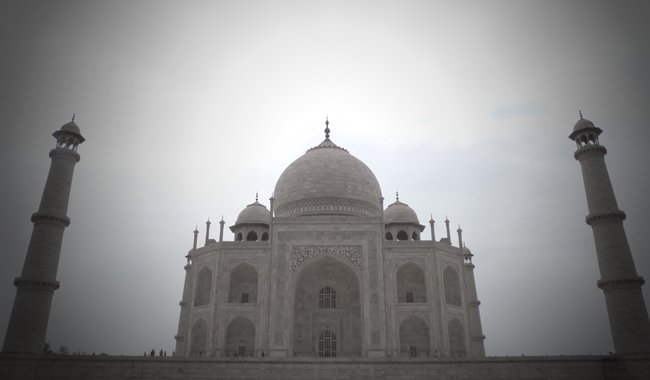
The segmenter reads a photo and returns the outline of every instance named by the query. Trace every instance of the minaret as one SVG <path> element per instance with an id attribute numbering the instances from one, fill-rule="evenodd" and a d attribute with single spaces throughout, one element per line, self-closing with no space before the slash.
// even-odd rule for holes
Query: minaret
<path id="1" fill-rule="evenodd" d="M 434 226 L 435 222 L 432 217 L 432 214 L 429 222 L 431 231 L 431 240 L 435 242 L 435 231 Z"/>
<path id="2" fill-rule="evenodd" d="M 619 209 L 609 177 L 604 158 L 607 151 L 605 147 L 599 144 L 598 136 L 603 132 L 590 121 L 582 118 L 582 113 L 569 138 L 577 143 L 577 147 L 574 156 L 581 166 L 589 213 L 586 218 L 586 223 L 591 226 L 595 243 L 601 278 L 597 283 L 598 287 L 604 291 L 614 347 L 617 354 L 650 353 L 650 324 L 641 289 L 644 279 L 637 274 L 622 222 L 626 217 L 625 213 Z"/>
<path id="3" fill-rule="evenodd" d="M 51 165 L 38 211 L 32 215 L 31 220 L 34 225 L 21 276 L 13 280 L 17 290 L 4 342 L 3 352 L 39 353 L 43 352 L 53 293 L 60 286 L 56 278 L 64 229 L 70 224 L 70 219 L 66 216 L 74 167 L 80 158 L 76 147 L 85 141 L 72 117 L 72 121 L 64 125 L 52 135 L 56 138 L 56 147 L 50 151 Z"/>

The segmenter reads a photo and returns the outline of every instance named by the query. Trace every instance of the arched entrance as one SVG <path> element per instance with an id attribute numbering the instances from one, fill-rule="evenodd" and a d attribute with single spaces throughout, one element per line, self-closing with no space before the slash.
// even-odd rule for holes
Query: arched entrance
<path id="1" fill-rule="evenodd" d="M 400 355 L 407 357 L 427 357 L 430 355 L 429 330 L 426 322 L 420 318 L 414 316 L 410 316 L 401 323 L 399 331 L 400 347 Z"/>
<path id="2" fill-rule="evenodd" d="M 239 316 L 230 322 L 227 328 L 226 333 L 225 356 L 237 356 L 241 357 L 246 356 L 254 356 L 255 348 L 255 326 L 249 319 Z"/>
<path id="3" fill-rule="evenodd" d="M 293 348 L 294 356 L 327 357 L 348 357 L 361 355 L 361 307 L 359 281 L 355 272 L 346 265 L 335 259 L 328 257 L 324 257 L 310 264 L 299 273 L 295 285 Z"/>

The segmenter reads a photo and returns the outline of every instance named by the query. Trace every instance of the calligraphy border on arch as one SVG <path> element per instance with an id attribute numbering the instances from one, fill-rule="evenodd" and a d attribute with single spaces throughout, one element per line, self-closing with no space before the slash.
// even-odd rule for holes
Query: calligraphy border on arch
<path id="1" fill-rule="evenodd" d="M 343 260 L 350 264 L 353 268 L 359 272 L 362 272 L 363 268 L 362 261 L 362 250 L 361 246 L 294 246 L 291 251 L 291 270 L 295 271 L 305 264 L 310 262 L 317 258 L 324 256 L 332 256 Z"/>

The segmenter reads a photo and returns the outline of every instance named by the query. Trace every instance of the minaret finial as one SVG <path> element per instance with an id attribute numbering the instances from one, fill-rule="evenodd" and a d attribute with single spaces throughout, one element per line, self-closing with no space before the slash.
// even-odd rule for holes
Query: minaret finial
<path id="1" fill-rule="evenodd" d="M 580 119 L 583 119 L 583 115 L 581 110 L 579 110 L 579 113 Z"/>
<path id="2" fill-rule="evenodd" d="M 256 192 L 255 201 L 257 204 L 258 200 L 258 192 Z"/>
<path id="3" fill-rule="evenodd" d="M 396 202 L 399 202 L 399 193 L 400 192 L 396 191 Z"/>
<path id="4" fill-rule="evenodd" d="M 71 121 L 74 122 L 75 121 L 76 113 L 73 113 L 73 115 Z"/>
<path id="5" fill-rule="evenodd" d="M 325 131 L 324 129 L 326 139 L 329 139 L 329 132 L 330 134 L 329 123 L 328 116 L 326 116 L 326 120 L 325 124 L 326 126 Z"/>

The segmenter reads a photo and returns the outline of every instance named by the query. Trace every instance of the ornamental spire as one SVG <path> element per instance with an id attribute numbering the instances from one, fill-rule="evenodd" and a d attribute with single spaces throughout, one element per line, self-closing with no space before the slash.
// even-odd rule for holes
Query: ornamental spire
<path id="1" fill-rule="evenodd" d="M 326 120 L 325 124 L 326 126 L 325 131 L 324 129 L 326 139 L 329 139 L 329 135 L 330 131 L 329 126 L 328 116 L 326 116 Z"/>

